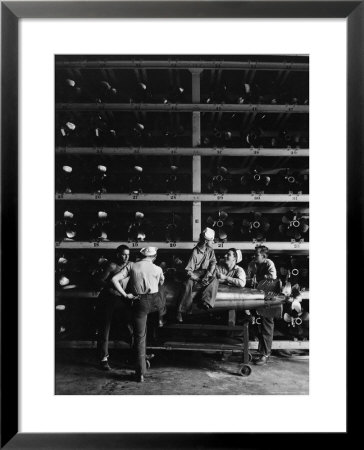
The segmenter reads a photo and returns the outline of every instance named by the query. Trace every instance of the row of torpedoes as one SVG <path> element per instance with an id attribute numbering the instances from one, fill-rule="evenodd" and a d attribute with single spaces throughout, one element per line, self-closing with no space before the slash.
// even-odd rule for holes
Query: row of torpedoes
<path id="1" fill-rule="evenodd" d="M 181 193 L 186 187 L 188 179 L 185 173 L 180 173 L 178 165 L 172 165 L 163 173 L 148 173 L 140 164 L 130 168 L 129 174 L 117 173 L 117 169 L 112 173 L 105 164 L 96 164 L 88 167 L 85 163 L 78 168 L 70 164 L 58 166 L 56 181 L 56 191 L 68 194 L 83 190 L 94 193 L 101 194 L 109 192 L 126 192 L 132 194 L 139 194 L 150 192 Z M 203 177 L 203 190 L 220 194 L 231 192 L 275 193 L 308 193 L 309 187 L 309 179 L 308 170 L 300 170 L 285 168 L 266 170 L 258 166 L 252 167 L 246 174 L 235 176 L 226 166 L 215 166 L 210 175 Z"/>
<path id="2" fill-rule="evenodd" d="M 80 223 L 75 213 L 69 210 L 64 210 L 62 215 L 56 222 L 55 238 L 57 242 L 85 240 L 101 242 L 117 240 L 126 240 L 130 242 L 139 242 L 157 240 L 173 243 L 188 239 L 191 234 L 191 226 L 188 227 L 186 216 L 172 212 L 165 215 L 156 215 L 152 213 L 147 217 L 142 211 L 137 211 L 128 216 L 123 215 L 115 219 L 116 214 L 110 218 L 107 211 L 99 210 Z M 219 210 L 215 213 L 210 215 L 205 219 L 206 225 L 215 230 L 215 242 L 227 242 L 229 238 L 234 237 L 260 241 L 272 236 L 280 239 L 303 242 L 309 230 L 308 215 L 291 210 L 279 216 L 280 222 L 275 221 L 259 212 L 252 212 L 245 214 L 230 214 L 223 210 Z"/>
<path id="3" fill-rule="evenodd" d="M 287 300 L 283 304 L 284 309 L 283 320 L 291 328 L 308 327 L 309 315 L 308 310 L 304 310 L 302 306 L 302 294 L 309 286 L 309 258 L 305 256 L 282 256 L 274 258 L 277 269 L 277 275 L 282 286 L 281 293 Z M 108 262 L 108 258 L 103 255 L 93 258 L 82 256 L 70 258 L 62 252 L 56 256 L 56 288 L 60 291 L 67 291 L 75 289 L 98 291 L 99 287 L 97 281 Z M 185 276 L 184 268 L 186 264 L 185 258 L 175 254 L 161 254 L 156 262 L 163 270 L 166 279 L 167 289 L 172 289 L 172 292 L 176 293 L 184 280 Z M 261 321 L 259 312 L 254 312 L 251 318 L 253 324 L 260 325 Z M 262 289 L 254 278 L 248 287 Z M 66 306 L 62 302 L 57 304 L 57 310 L 63 310 Z M 245 255 L 242 265 L 247 266 L 249 256 Z M 302 330 L 298 329 L 296 334 L 302 335 Z"/>

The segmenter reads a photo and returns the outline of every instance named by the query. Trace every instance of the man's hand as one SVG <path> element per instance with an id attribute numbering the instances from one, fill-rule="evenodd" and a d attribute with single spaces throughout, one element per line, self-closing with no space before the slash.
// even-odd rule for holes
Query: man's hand
<path id="1" fill-rule="evenodd" d="M 193 273 L 192 273 L 190 277 L 190 279 L 192 279 L 194 281 L 198 281 L 200 280 L 199 276 Z"/>
<path id="2" fill-rule="evenodd" d="M 206 276 L 202 278 L 200 282 L 203 286 L 207 286 L 208 285 L 210 281 L 209 277 L 206 277 Z"/>
<path id="3" fill-rule="evenodd" d="M 217 277 L 219 279 L 222 281 L 223 281 L 227 280 L 227 276 L 226 275 L 221 273 L 222 272 L 218 272 Z"/>
<path id="4" fill-rule="evenodd" d="M 126 294 L 125 298 L 131 300 L 135 299 L 137 297 L 133 295 L 134 294 L 129 293 L 127 294 Z"/>

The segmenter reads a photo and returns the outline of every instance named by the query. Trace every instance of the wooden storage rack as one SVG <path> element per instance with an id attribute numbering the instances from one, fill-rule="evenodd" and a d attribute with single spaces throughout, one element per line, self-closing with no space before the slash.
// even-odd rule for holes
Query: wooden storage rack
<path id="1" fill-rule="evenodd" d="M 308 71 L 307 63 L 267 62 L 250 61 L 246 62 L 234 61 L 182 61 L 169 59 L 156 61 L 108 61 L 104 60 L 96 61 L 83 60 L 73 61 L 56 61 L 56 68 L 119 69 L 189 69 L 192 75 L 192 104 L 110 103 L 56 103 L 56 111 L 95 111 L 99 110 L 132 111 L 190 112 L 192 116 L 192 147 L 102 147 L 56 146 L 56 155 L 112 155 L 116 157 L 124 155 L 186 155 L 192 157 L 192 192 L 180 194 L 163 194 L 157 193 L 139 194 L 117 193 L 96 194 L 86 193 L 63 194 L 57 193 L 55 197 L 57 202 L 86 200 L 94 202 L 103 201 L 128 201 L 133 202 L 146 201 L 163 202 L 168 201 L 192 203 L 192 242 L 133 242 L 128 245 L 136 249 L 148 245 L 152 245 L 162 249 L 193 249 L 201 231 L 201 203 L 206 201 L 221 202 L 244 202 L 255 203 L 258 207 L 262 202 L 283 203 L 307 211 L 309 196 L 300 194 L 211 194 L 201 193 L 201 156 L 266 157 L 285 157 L 296 158 L 309 156 L 309 149 L 287 148 L 231 148 L 219 147 L 201 148 L 201 112 L 246 112 L 254 117 L 258 113 L 263 112 L 287 115 L 294 113 L 308 114 L 309 105 L 200 104 L 200 75 L 203 70 L 237 70 Z M 272 253 L 283 253 L 308 254 L 309 242 L 265 242 Z M 57 249 L 113 249 L 122 242 L 83 242 L 63 241 L 55 244 Z M 256 242 L 227 242 L 215 244 L 217 249 L 236 247 L 253 252 Z M 273 348 L 308 348 L 308 342 L 296 341 L 274 341 Z M 63 347 L 95 347 L 95 341 L 60 341 L 57 345 Z M 122 344 L 116 341 L 110 343 L 110 347 L 121 348 Z M 72 296 L 71 292 L 59 294 L 64 297 Z M 255 348 L 257 344 L 251 341 L 250 347 Z M 97 295 L 91 293 L 82 295 L 87 297 Z"/>

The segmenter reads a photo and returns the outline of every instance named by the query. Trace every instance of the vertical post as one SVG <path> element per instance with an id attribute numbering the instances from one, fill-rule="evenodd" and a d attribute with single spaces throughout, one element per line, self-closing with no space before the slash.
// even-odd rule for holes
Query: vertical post
<path id="1" fill-rule="evenodd" d="M 234 310 L 229 310 L 228 313 L 228 326 L 230 327 L 234 327 L 236 323 L 236 311 Z"/>
<path id="2" fill-rule="evenodd" d="M 201 156 L 195 154 L 192 159 L 192 193 L 201 193 Z M 197 241 L 201 231 L 201 202 L 194 202 L 192 210 L 192 237 L 193 241 Z M 201 142 L 201 131 L 200 112 L 192 112 L 192 147 L 198 147 Z M 203 69 L 191 69 L 192 79 L 192 103 L 200 103 L 200 75 Z"/>

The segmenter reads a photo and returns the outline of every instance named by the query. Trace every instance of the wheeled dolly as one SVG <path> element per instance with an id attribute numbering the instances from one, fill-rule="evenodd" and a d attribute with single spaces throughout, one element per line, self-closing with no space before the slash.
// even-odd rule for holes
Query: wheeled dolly
<path id="1" fill-rule="evenodd" d="M 170 341 L 164 341 L 157 344 L 147 345 L 148 350 L 166 350 L 173 351 L 177 350 L 190 351 L 200 351 L 214 353 L 219 352 L 223 355 L 225 353 L 242 353 L 243 359 L 243 364 L 238 369 L 237 374 L 241 376 L 246 377 L 250 375 L 252 371 L 250 364 L 252 360 L 252 355 L 249 351 L 249 325 L 250 321 L 248 317 L 243 322 L 241 326 L 236 326 L 234 320 L 234 324 L 226 325 L 187 324 L 175 324 L 167 325 L 164 329 L 173 331 L 174 330 L 201 330 L 221 331 L 223 330 L 231 332 L 238 331 L 243 331 L 243 343 L 230 344 L 207 342 Z M 150 363 L 147 359 L 147 367 L 150 368 Z"/>

